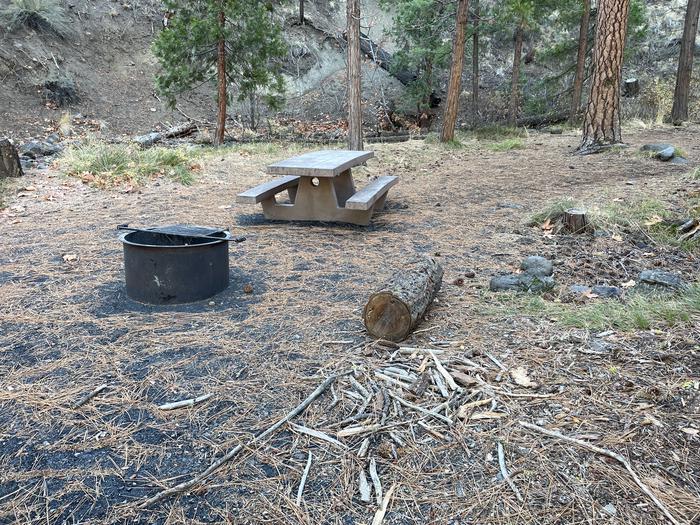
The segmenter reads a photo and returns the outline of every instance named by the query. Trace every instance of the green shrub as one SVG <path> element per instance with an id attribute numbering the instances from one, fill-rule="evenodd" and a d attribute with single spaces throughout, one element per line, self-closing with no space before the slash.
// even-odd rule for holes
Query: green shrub
<path id="1" fill-rule="evenodd" d="M 181 149 L 173 149 L 158 147 L 143 150 L 134 145 L 111 144 L 95 141 L 88 141 L 78 146 L 69 148 L 59 160 L 59 165 L 68 175 L 78 177 L 88 183 L 98 187 L 112 187 L 122 184 L 141 185 L 148 179 L 158 176 L 165 176 L 186 185 L 191 184 L 194 180 L 192 172 L 197 167 L 192 165 L 192 153 Z"/>
<path id="2" fill-rule="evenodd" d="M 70 32 L 69 22 L 64 10 L 57 0 L 12 0 L 8 7 L 1 13 L 8 24 L 11 31 L 23 27 L 27 27 L 39 31 L 48 32 L 52 32 L 62 37 L 68 36 Z"/>

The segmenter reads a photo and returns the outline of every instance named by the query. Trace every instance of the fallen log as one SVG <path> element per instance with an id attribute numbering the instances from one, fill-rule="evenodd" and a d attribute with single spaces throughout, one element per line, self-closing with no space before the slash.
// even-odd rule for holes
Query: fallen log
<path id="1" fill-rule="evenodd" d="M 197 125 L 193 122 L 187 122 L 185 123 L 179 124 L 163 132 L 154 132 L 134 137 L 133 141 L 137 143 L 142 147 L 147 148 L 165 139 L 176 138 L 187 136 L 197 130 Z"/>
<path id="2" fill-rule="evenodd" d="M 421 257 L 412 261 L 404 268 L 394 274 L 386 283 L 382 285 L 379 291 L 371 295 L 364 309 L 363 316 L 364 323 L 370 335 L 377 338 L 394 341 L 400 341 L 406 338 L 419 323 L 441 287 L 443 272 L 441 265 L 434 259 L 430 257 Z"/>
<path id="3" fill-rule="evenodd" d="M 11 142 L 7 139 L 2 139 L 0 142 L 0 179 L 5 178 L 13 178 L 22 176 L 23 172 L 19 157 L 17 150 Z"/>

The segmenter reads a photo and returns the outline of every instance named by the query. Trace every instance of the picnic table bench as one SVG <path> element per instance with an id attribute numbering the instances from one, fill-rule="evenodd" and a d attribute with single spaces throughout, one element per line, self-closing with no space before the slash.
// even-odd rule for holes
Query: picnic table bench
<path id="1" fill-rule="evenodd" d="M 265 217 L 269 219 L 285 220 L 341 222 L 367 226 L 375 210 L 383 207 L 390 188 L 398 182 L 398 176 L 382 176 L 372 181 L 360 191 L 356 191 L 351 172 L 351 168 L 362 164 L 375 154 L 371 151 L 323 150 L 305 154 L 278 162 L 267 167 L 268 173 L 282 176 L 272 181 L 266 182 L 237 195 L 236 202 L 256 204 L 261 203 Z M 287 190 L 289 202 L 279 202 L 277 196 Z"/>

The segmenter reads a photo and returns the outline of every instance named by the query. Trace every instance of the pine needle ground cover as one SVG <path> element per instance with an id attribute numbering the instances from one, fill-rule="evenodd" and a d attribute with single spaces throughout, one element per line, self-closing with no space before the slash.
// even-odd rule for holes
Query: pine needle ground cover
<path id="1" fill-rule="evenodd" d="M 572 132 L 518 137 L 524 148 L 492 152 L 485 143 L 455 150 L 420 141 L 376 146 L 376 158 L 354 174 L 359 186 L 375 174 L 399 175 L 384 211 L 366 228 L 322 224 L 270 223 L 251 207 L 234 204 L 235 193 L 267 179 L 265 165 L 300 152 L 300 147 L 232 148 L 198 159 L 202 169 L 189 187 L 164 177 L 145 181 L 138 191 L 94 187 L 59 170 L 9 183 L 0 229 L 4 240 L 0 264 L 0 522 L 172 523 L 370 523 L 385 505 L 384 524 L 667 523 L 667 518 L 619 462 L 577 444 L 537 432 L 522 421 L 621 455 L 661 504 L 681 523 L 692 523 L 700 518 L 700 397 L 698 317 L 690 302 L 683 304 L 678 318 L 652 317 L 648 326 L 566 322 L 564 314 L 603 306 L 628 313 L 629 301 L 570 296 L 570 284 L 624 284 L 649 267 L 674 271 L 690 284 L 698 280 L 697 251 L 647 237 L 648 230 L 618 226 L 603 236 L 562 236 L 527 222 L 551 203 L 568 199 L 595 208 L 654 200 L 679 217 L 700 187 L 683 169 L 632 154 L 569 157 L 581 138 Z M 231 287 L 210 301 L 170 308 L 133 304 L 124 294 L 121 249 L 113 226 L 126 222 L 145 225 L 185 223 L 225 226 L 248 240 L 231 248 Z M 442 291 L 419 330 L 398 348 L 368 339 L 360 320 L 368 295 L 408 256 L 416 252 L 434 254 L 446 269 Z M 556 292 L 542 296 L 495 295 L 486 290 L 491 276 L 516 270 L 525 255 L 543 255 L 555 261 Z M 632 146 L 667 139 L 692 152 L 700 149 L 697 128 L 645 130 L 625 134 Z M 241 444 L 240 453 L 191 490 L 143 507 L 143 503 L 163 490 L 188 481 Z M 330 376 L 342 374 L 302 412 L 258 443 L 251 439 L 280 420 Z M 427 370 L 430 382 L 424 393 L 411 397 L 405 387 Z M 164 410 L 162 404 L 211 395 L 190 408 Z M 436 359 L 458 383 L 453 390 L 437 367 Z"/>

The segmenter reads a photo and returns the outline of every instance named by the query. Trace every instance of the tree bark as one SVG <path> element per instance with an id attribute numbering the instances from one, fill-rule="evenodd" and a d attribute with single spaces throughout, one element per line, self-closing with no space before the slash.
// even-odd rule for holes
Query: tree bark
<path id="1" fill-rule="evenodd" d="M 226 20 L 222 5 L 222 9 L 219 13 L 219 29 L 221 33 L 219 37 L 218 45 L 217 62 L 218 92 L 218 108 L 217 125 L 213 144 L 218 147 L 224 143 L 227 105 L 227 88 L 226 65 L 226 50 L 224 34 Z"/>
<path id="2" fill-rule="evenodd" d="M 585 233 L 593 231 L 588 221 L 585 210 L 572 208 L 564 211 L 563 220 L 563 225 L 566 232 L 577 234 Z"/>
<path id="3" fill-rule="evenodd" d="M 519 86 L 520 68 L 522 52 L 524 31 L 522 21 L 521 21 L 516 29 L 515 34 L 514 58 L 513 63 L 511 90 L 509 113 L 509 124 L 513 126 L 516 124 L 519 102 Z"/>
<path id="4" fill-rule="evenodd" d="M 588 35 L 590 20 L 591 0 L 582 0 L 583 4 L 583 13 L 581 18 L 580 25 L 576 71 L 573 85 L 573 89 L 569 120 L 573 125 L 580 109 L 585 70 L 585 66 L 588 43 Z"/>
<path id="5" fill-rule="evenodd" d="M 593 71 L 590 94 L 584 117 L 583 138 L 578 150 L 579 154 L 595 153 L 621 143 L 620 92 L 622 64 L 626 37 L 630 0 L 600 0 L 597 10 L 596 25 L 597 29 L 593 54 Z"/>
<path id="6" fill-rule="evenodd" d="M 441 142 L 448 142 L 454 139 L 455 128 L 461 90 L 461 83 L 464 63 L 466 28 L 468 16 L 468 12 L 469 0 L 459 0 L 456 18 L 456 27 L 452 51 L 452 60 L 448 88 L 446 105 L 443 118 L 443 125 L 440 138 Z"/>
<path id="7" fill-rule="evenodd" d="M 688 0 L 683 33 L 681 44 L 672 112 L 672 121 L 674 125 L 679 125 L 688 120 L 688 102 L 689 90 L 692 73 L 695 43 L 698 26 L 698 18 L 700 14 L 700 0 Z"/>
<path id="8" fill-rule="evenodd" d="M 362 131 L 361 90 L 361 68 L 360 45 L 360 9 L 359 0 L 347 0 L 347 41 L 348 45 L 347 60 L 347 85 L 348 107 L 348 132 L 347 143 L 350 150 L 363 150 Z"/>
<path id="9" fill-rule="evenodd" d="M 2 139 L 0 142 L 0 179 L 13 177 L 19 177 L 23 175 L 23 172 L 17 150 L 10 141 L 6 139 Z"/>
<path id="10" fill-rule="evenodd" d="M 304 25 L 305 20 L 304 9 L 305 5 L 304 4 L 304 0 L 299 0 L 299 20 L 301 25 Z"/>
<path id="11" fill-rule="evenodd" d="M 393 341 L 400 341 L 406 338 L 419 323 L 441 287 L 443 272 L 441 265 L 431 257 L 421 257 L 410 262 L 404 268 L 397 272 L 381 287 L 379 291 L 371 295 L 364 309 L 363 318 L 366 327 L 371 336 Z"/>
<path id="12" fill-rule="evenodd" d="M 480 12 L 479 0 L 474 0 L 474 17 L 472 42 L 473 46 L 472 53 L 472 118 L 473 124 L 477 124 L 478 118 L 479 82 L 479 34 Z"/>

